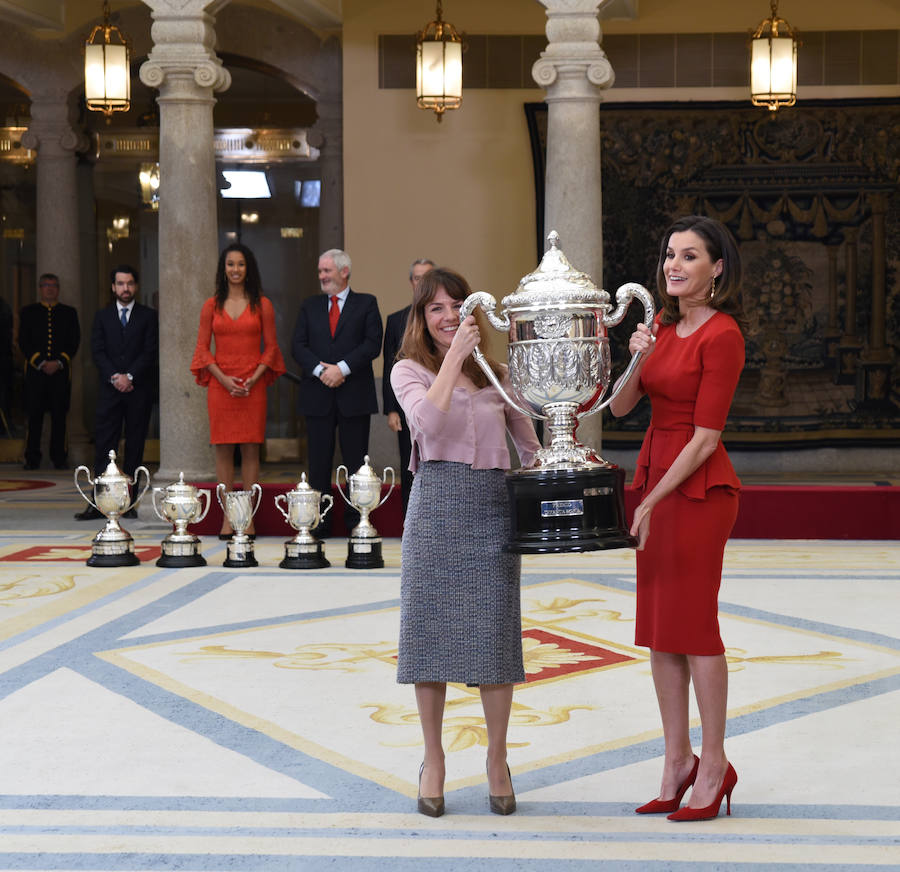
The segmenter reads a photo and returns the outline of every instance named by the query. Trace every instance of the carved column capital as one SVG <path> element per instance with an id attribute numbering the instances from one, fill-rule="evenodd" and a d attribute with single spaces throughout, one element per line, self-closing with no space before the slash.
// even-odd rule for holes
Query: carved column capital
<path id="1" fill-rule="evenodd" d="M 532 67 L 532 75 L 536 83 L 547 91 L 547 102 L 571 100 L 600 102 L 602 90 L 611 87 L 615 78 L 614 71 L 599 43 L 601 31 L 597 13 L 600 0 L 540 0 L 547 10 L 546 34 L 549 44 Z"/>
<path id="2" fill-rule="evenodd" d="M 89 141 L 86 135 L 73 129 L 70 123 L 70 108 L 65 95 L 52 95 L 48 96 L 34 95 L 31 105 L 31 121 L 21 140 L 24 147 L 30 150 L 36 150 L 43 156 L 71 156 L 88 148 Z"/>
<path id="3" fill-rule="evenodd" d="M 213 101 L 212 92 L 225 90 L 230 86 L 231 76 L 214 52 L 215 35 L 213 18 L 196 3 L 188 3 L 176 9 L 164 0 L 153 0 L 147 4 L 153 8 L 153 22 L 151 33 L 154 44 L 146 62 L 140 67 L 140 79 L 146 85 L 160 90 L 160 100 L 186 102 Z"/>

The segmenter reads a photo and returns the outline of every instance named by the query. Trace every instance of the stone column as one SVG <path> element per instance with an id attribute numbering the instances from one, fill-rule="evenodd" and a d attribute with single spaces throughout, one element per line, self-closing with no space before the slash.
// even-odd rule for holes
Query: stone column
<path id="1" fill-rule="evenodd" d="M 858 273 L 858 243 L 859 229 L 855 227 L 845 229 L 846 275 L 845 279 L 846 291 L 844 327 L 844 333 L 839 342 L 837 350 L 837 369 L 835 380 L 836 384 L 854 384 L 856 380 L 857 361 L 862 345 L 856 330 L 857 283 Z"/>
<path id="2" fill-rule="evenodd" d="M 343 206 L 343 186 L 342 105 L 339 99 L 324 99 L 317 104 L 318 119 L 310 135 L 310 144 L 320 149 L 321 197 L 319 212 L 319 252 L 334 248 L 343 248 L 344 237 Z"/>
<path id="3" fill-rule="evenodd" d="M 882 192 L 875 192 L 868 195 L 872 211 L 872 291 L 870 325 L 867 345 L 860 356 L 857 372 L 856 395 L 857 403 L 867 407 L 880 406 L 887 408 L 891 406 L 889 401 L 892 363 L 892 354 L 886 339 L 886 248 L 885 221 L 887 209 L 887 195 Z"/>
<path id="4" fill-rule="evenodd" d="M 23 147 L 37 151 L 36 172 L 37 206 L 37 276 L 48 271 L 60 277 L 60 301 L 73 306 L 78 312 L 82 338 L 79 350 L 72 362 L 72 390 L 68 429 L 70 460 L 91 463 L 93 453 L 87 447 L 88 435 L 83 416 L 85 358 L 90 355 L 90 323 L 86 323 L 85 309 L 82 297 L 78 208 L 77 151 L 87 146 L 87 140 L 72 129 L 67 94 L 61 91 L 53 94 L 35 94 L 31 104 L 31 124 L 22 137 Z M 27 303 L 37 299 L 35 288 L 25 289 Z"/>
<path id="5" fill-rule="evenodd" d="M 560 234 L 560 246 L 574 267 L 589 274 L 599 287 L 603 284 L 600 117 L 599 108 L 603 91 L 614 83 L 614 72 L 599 43 L 601 31 L 598 15 L 599 0 L 539 0 L 547 11 L 547 47 L 533 66 L 532 75 L 537 84 L 545 89 L 548 114 L 544 222 L 545 233 L 555 230 Z M 599 413 L 581 421 L 578 434 L 580 441 L 599 450 L 602 430 Z M 635 277 L 621 277 L 622 282 Z"/>
<path id="6" fill-rule="evenodd" d="M 160 342 L 160 465 L 158 478 L 171 481 L 182 470 L 189 479 L 209 478 L 214 465 L 209 443 L 204 390 L 196 384 L 188 368 L 196 341 L 201 304 L 212 293 L 218 253 L 216 176 L 213 143 L 213 92 L 230 86 L 230 75 L 215 54 L 214 20 L 207 11 L 225 4 L 208 0 L 144 0 L 152 10 L 152 50 L 139 73 L 146 86 L 159 89 L 160 125 L 159 291 Z"/>

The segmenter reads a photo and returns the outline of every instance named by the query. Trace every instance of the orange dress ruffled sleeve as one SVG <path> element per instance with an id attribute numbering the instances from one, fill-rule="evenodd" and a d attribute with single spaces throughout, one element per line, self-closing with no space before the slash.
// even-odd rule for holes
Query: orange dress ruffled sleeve
<path id="1" fill-rule="evenodd" d="M 207 387 L 212 377 L 207 367 L 216 360 L 211 351 L 211 343 L 213 331 L 213 318 L 215 310 L 215 298 L 211 297 L 205 301 L 201 310 L 198 337 L 190 367 L 197 383 Z"/>
<path id="2" fill-rule="evenodd" d="M 260 358 L 260 363 L 264 364 L 267 368 L 262 377 L 263 382 L 267 386 L 277 380 L 287 370 L 277 340 L 276 325 L 274 308 L 268 298 L 262 296 L 261 301 L 262 331 L 263 348 Z"/>

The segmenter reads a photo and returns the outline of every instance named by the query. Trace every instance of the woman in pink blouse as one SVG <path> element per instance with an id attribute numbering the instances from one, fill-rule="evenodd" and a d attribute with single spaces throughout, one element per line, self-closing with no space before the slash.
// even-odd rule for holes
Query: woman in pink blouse
<path id="1" fill-rule="evenodd" d="M 202 309 L 197 343 L 190 369 L 199 384 L 206 386 L 211 442 L 215 449 L 216 478 L 230 491 L 234 489 L 234 445 L 241 445 L 242 486 L 247 489 L 259 479 L 260 445 L 265 439 L 266 405 L 266 386 L 276 380 L 286 369 L 277 343 L 274 310 L 270 301 L 263 296 L 257 262 L 251 250 L 237 242 L 224 249 L 219 260 L 216 278 L 216 295 L 206 300 Z M 226 516 L 219 538 L 230 538 L 232 531 Z"/>
<path id="2" fill-rule="evenodd" d="M 443 788 L 445 773 L 442 726 L 447 681 L 479 687 L 489 745 L 486 763 L 490 810 L 496 814 L 510 814 L 516 806 L 505 752 L 514 683 L 525 681 L 521 641 L 520 558 L 504 550 L 510 531 L 510 512 L 504 474 L 511 464 L 505 435 L 508 430 L 523 464 L 529 465 L 539 445 L 530 420 L 507 405 L 475 363 L 471 353 L 480 339 L 474 316 L 459 321 L 460 304 L 471 291 L 464 278 L 450 269 L 434 268 L 423 277 L 415 293 L 402 345 L 391 375 L 391 384 L 409 424 L 413 444 L 410 469 L 415 473 L 402 538 L 401 619 L 397 681 L 414 684 L 425 748 L 419 779 L 418 811 L 433 818 L 444 814 Z M 505 368 L 492 361 L 491 365 L 500 380 L 506 378 Z"/>

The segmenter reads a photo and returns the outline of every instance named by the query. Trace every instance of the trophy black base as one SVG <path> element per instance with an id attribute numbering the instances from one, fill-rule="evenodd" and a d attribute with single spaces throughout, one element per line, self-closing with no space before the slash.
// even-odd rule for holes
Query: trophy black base
<path id="1" fill-rule="evenodd" d="M 285 545 L 285 556 L 279 564 L 279 568 L 301 570 L 327 568 L 332 564 L 324 557 L 323 542 L 317 542 L 313 545 L 300 545 L 289 540 Z M 301 550 L 308 547 L 309 551 Z"/>
<path id="2" fill-rule="evenodd" d="M 155 564 L 160 567 L 179 568 L 204 566 L 208 565 L 206 560 L 201 554 L 187 555 L 172 555 L 162 554 Z"/>
<path id="3" fill-rule="evenodd" d="M 141 560 L 131 551 L 119 554 L 94 554 L 86 561 L 86 565 L 92 567 L 118 567 L 139 565 Z"/>
<path id="4" fill-rule="evenodd" d="M 637 539 L 629 534 L 625 517 L 624 489 L 625 473 L 619 466 L 585 469 L 540 470 L 510 473 L 506 478 L 512 512 L 512 538 L 507 547 L 508 552 L 528 554 L 581 552 L 637 546 Z"/>
<path id="5" fill-rule="evenodd" d="M 346 568 L 363 569 L 383 568 L 385 564 L 382 555 L 382 542 L 381 538 L 364 540 L 351 538 L 348 543 L 348 556 L 345 562 Z"/>
<path id="6" fill-rule="evenodd" d="M 230 540 L 227 546 L 226 553 L 226 558 L 222 565 L 225 567 L 234 568 L 257 567 L 258 563 L 254 555 L 252 541 L 247 540 L 245 536 L 244 541 L 238 541 Z"/>

